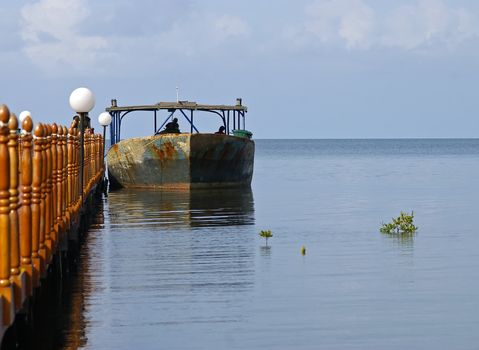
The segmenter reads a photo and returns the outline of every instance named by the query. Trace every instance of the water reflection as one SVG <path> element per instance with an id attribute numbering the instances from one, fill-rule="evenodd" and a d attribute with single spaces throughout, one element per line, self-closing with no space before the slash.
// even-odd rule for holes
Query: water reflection
<path id="1" fill-rule="evenodd" d="M 412 251 L 414 247 L 414 242 L 416 235 L 416 233 L 404 233 L 400 234 L 394 233 L 390 234 L 386 233 L 382 233 L 383 236 L 388 238 L 392 241 L 394 245 L 400 247 L 402 250 L 407 251 Z"/>
<path id="2" fill-rule="evenodd" d="M 261 246 L 260 249 L 260 255 L 263 257 L 270 257 L 271 253 L 271 246 Z"/>
<path id="3" fill-rule="evenodd" d="M 254 269 L 256 234 L 252 231 L 255 220 L 253 195 L 251 189 L 199 190 L 178 192 L 137 190 L 124 190 L 112 192 L 104 204 L 104 219 L 91 227 L 88 243 L 83 247 L 88 258 L 88 267 L 84 274 L 85 299 L 82 314 L 85 324 L 76 329 L 72 327 L 65 331 L 73 333 L 84 329 L 87 343 L 79 346 L 94 349 L 130 349 L 134 348 L 151 349 L 161 343 L 161 348 L 175 348 L 175 344 L 187 333 L 190 337 L 203 337 L 206 329 L 234 327 L 245 318 L 244 309 L 250 305 L 255 282 Z M 218 339 L 211 339 L 211 344 L 217 343 Z"/>
<path id="4" fill-rule="evenodd" d="M 92 261 L 93 257 L 87 246 L 95 244 L 95 227 L 102 227 L 104 220 L 103 203 L 95 203 L 94 214 L 88 218 L 90 225 L 90 230 L 82 236 L 78 242 L 71 240 L 68 252 L 62 252 L 63 258 L 61 262 L 58 258 L 52 264 L 48 280 L 42 280 L 42 288 L 38 289 L 34 299 L 32 299 L 32 306 L 31 313 L 17 319 L 16 329 L 17 343 L 15 348 L 21 350 L 58 349 L 71 350 L 84 347 L 87 343 L 86 329 L 88 325 L 88 321 L 85 316 L 86 301 L 90 296 L 93 290 L 93 284 L 91 280 Z"/>
<path id="5" fill-rule="evenodd" d="M 248 225 L 254 224 L 254 202 L 251 188 L 243 188 L 241 189 L 200 189 L 185 191 L 123 190 L 111 193 L 109 202 L 111 223 L 124 225 L 127 220 L 129 225 L 142 226 L 177 226 L 202 227 Z"/>

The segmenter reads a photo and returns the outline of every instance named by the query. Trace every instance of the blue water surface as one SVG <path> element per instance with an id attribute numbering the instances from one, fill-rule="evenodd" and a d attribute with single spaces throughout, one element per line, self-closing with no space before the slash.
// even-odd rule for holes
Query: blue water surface
<path id="1" fill-rule="evenodd" d="M 91 228 L 83 253 L 84 288 L 81 292 L 84 304 L 79 324 L 82 340 L 77 348 L 98 349 L 479 349 L 479 240 L 478 217 L 479 139 L 399 140 L 256 140 L 255 170 L 251 191 L 197 191 L 186 193 L 123 190 L 111 193 L 104 203 L 103 222 Z M 411 237 L 389 236 L 379 233 L 380 224 L 398 215 L 401 211 L 414 211 L 418 233 Z M 274 236 L 266 242 L 257 234 L 264 229 L 271 229 Z M 69 332 L 78 332 L 74 323 Z M 300 255 L 303 244 L 307 255 Z"/>

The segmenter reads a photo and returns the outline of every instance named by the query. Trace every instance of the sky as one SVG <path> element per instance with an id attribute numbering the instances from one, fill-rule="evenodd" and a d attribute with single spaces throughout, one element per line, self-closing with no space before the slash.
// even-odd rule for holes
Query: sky
<path id="1" fill-rule="evenodd" d="M 479 134 L 479 91 L 476 87 L 479 83 L 479 0 L 278 0 L 273 1 L 183 0 L 2 0 L 0 6 L 0 80 L 0 103 L 6 103 L 13 112 L 30 111 L 35 122 L 57 122 L 69 124 L 74 114 L 68 103 L 70 93 L 77 87 L 88 87 L 95 94 L 96 104 L 90 115 L 94 126 L 99 128 L 97 117 L 115 97 L 120 105 L 139 105 L 176 100 L 176 86 L 181 99 L 207 104 L 234 104 L 238 96 L 248 108 L 246 127 L 257 138 L 476 138 Z M 125 118 L 123 136 L 143 136 L 153 133 L 152 115 L 138 113 Z M 200 131 L 215 131 L 221 122 L 205 114 L 196 116 Z M 187 129 L 186 121 L 180 119 L 180 127 Z"/>

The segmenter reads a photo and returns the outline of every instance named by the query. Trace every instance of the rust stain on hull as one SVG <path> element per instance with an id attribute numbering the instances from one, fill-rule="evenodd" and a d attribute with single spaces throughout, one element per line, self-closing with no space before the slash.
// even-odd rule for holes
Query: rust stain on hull
<path id="1" fill-rule="evenodd" d="M 163 188 L 178 189 L 249 186 L 252 180 L 255 148 L 254 142 L 248 139 L 227 135 L 205 134 L 178 134 L 176 135 L 162 135 L 124 140 L 116 144 L 108 151 L 107 158 L 110 181 L 113 187 Z"/>
<path id="2" fill-rule="evenodd" d="M 176 156 L 176 151 L 173 144 L 170 142 L 164 142 L 166 143 L 162 143 L 159 147 L 156 143 L 152 143 L 151 146 L 152 151 L 156 154 L 159 160 L 162 161 L 169 159 L 174 159 Z"/>

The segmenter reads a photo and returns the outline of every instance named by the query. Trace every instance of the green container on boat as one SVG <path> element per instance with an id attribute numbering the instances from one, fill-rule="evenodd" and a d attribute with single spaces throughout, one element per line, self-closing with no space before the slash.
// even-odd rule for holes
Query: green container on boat
<path id="1" fill-rule="evenodd" d="M 251 139 L 253 133 L 247 130 L 233 130 L 233 134 L 234 136 L 246 138 Z"/>

